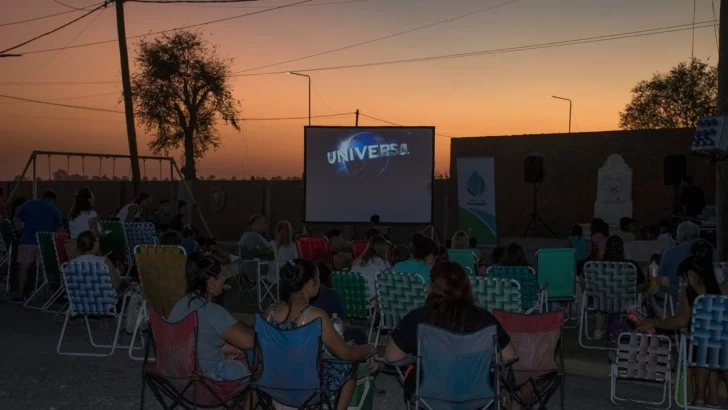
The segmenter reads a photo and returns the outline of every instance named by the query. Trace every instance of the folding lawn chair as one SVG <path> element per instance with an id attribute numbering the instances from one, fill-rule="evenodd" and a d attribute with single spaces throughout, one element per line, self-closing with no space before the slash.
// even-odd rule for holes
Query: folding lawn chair
<path id="1" fill-rule="evenodd" d="M 127 303 L 128 295 L 121 296 L 121 309 L 117 312 L 117 293 L 111 284 L 111 278 L 108 268 L 104 263 L 70 262 L 63 265 L 62 269 L 63 277 L 69 301 L 69 307 L 66 311 L 64 322 L 57 346 L 57 353 L 63 355 L 103 357 L 112 355 L 117 348 L 129 348 L 118 343 L 123 316 Z M 63 352 L 61 348 L 69 319 L 77 316 L 82 316 L 85 322 L 90 342 L 94 348 L 110 349 L 107 353 Z M 112 318 L 117 321 L 112 345 L 97 344 L 94 340 L 88 318 L 90 316 Z"/>
<path id="2" fill-rule="evenodd" d="M 508 279 L 518 281 L 521 292 L 522 311 L 529 312 L 537 311 L 541 313 L 548 311 L 547 302 L 547 291 L 548 283 L 546 282 L 540 288 L 537 274 L 533 268 L 528 266 L 508 266 L 494 265 L 487 269 L 487 277 L 497 279 Z"/>
<path id="3" fill-rule="evenodd" d="M 146 387 L 150 388 L 161 406 L 165 409 L 186 408 L 219 408 L 242 410 L 244 406 L 244 397 L 250 386 L 250 377 L 232 381 L 216 381 L 211 379 L 199 368 L 197 360 L 197 312 L 193 312 L 180 322 L 170 323 L 166 321 L 156 312 L 152 310 L 149 318 L 156 359 L 152 364 L 148 359 L 151 342 L 147 344 L 143 369 L 143 376 L 141 398 L 141 408 L 144 408 Z"/>
<path id="4" fill-rule="evenodd" d="M 560 388 L 561 400 L 561 408 L 564 409 L 564 383 L 563 336 L 562 332 L 564 316 L 562 311 L 558 311 L 541 314 L 518 314 L 497 310 L 493 312 L 503 328 L 510 336 L 518 356 L 518 360 L 506 368 L 502 376 L 504 386 L 511 396 L 512 400 L 518 403 L 523 408 L 528 409 L 537 404 L 539 409 L 544 409 L 555 392 Z M 524 393 L 526 384 L 533 393 L 529 399 Z"/>
<path id="5" fill-rule="evenodd" d="M 376 327 L 376 334 L 373 345 L 378 346 L 380 334 L 383 329 L 392 329 L 396 327 L 404 316 L 411 311 L 424 305 L 426 296 L 426 286 L 421 276 L 413 274 L 386 271 L 376 276 L 376 286 L 377 296 L 379 303 L 379 317 L 372 320 L 370 331 L 370 341 Z"/>
<path id="6" fill-rule="evenodd" d="M 447 251 L 449 260 L 453 262 L 457 263 L 463 267 L 463 268 L 469 276 L 477 276 L 477 270 L 476 268 L 477 264 L 477 258 L 471 249 L 448 249 Z"/>
<path id="7" fill-rule="evenodd" d="M 143 321 L 148 320 L 150 310 L 166 318 L 171 312 L 175 304 L 185 296 L 187 283 L 186 278 L 186 253 L 184 248 L 180 246 L 156 245 L 138 245 L 135 249 L 135 259 L 141 285 L 144 301 L 137 317 L 132 336 L 134 342 L 138 333 L 141 329 Z M 130 358 L 142 361 L 143 357 L 134 356 L 132 346 L 129 350 Z"/>
<path id="8" fill-rule="evenodd" d="M 520 286 L 517 281 L 509 279 L 499 279 L 487 277 L 470 277 L 475 298 L 480 306 L 491 312 L 498 309 L 517 313 L 522 311 L 521 292 Z"/>
<path id="9" fill-rule="evenodd" d="M 116 253 L 122 257 L 125 264 L 130 268 L 132 264 L 131 261 L 131 257 L 123 221 L 99 221 L 99 230 L 107 234 L 100 238 L 99 251 L 99 255 L 106 255 L 111 252 Z M 129 271 L 127 268 L 127 275 Z"/>
<path id="10" fill-rule="evenodd" d="M 563 249 L 541 249 L 536 252 L 537 262 L 538 282 L 538 286 L 541 287 L 548 283 L 548 288 L 547 303 L 563 303 L 567 304 L 567 321 L 569 320 L 571 309 L 571 305 L 576 301 L 576 260 L 575 251 L 572 247 Z"/>
<path id="11" fill-rule="evenodd" d="M 13 243 L 15 240 L 15 232 L 13 228 L 12 223 L 9 219 L 0 219 L 0 267 L 6 264 L 6 291 L 10 292 L 10 280 L 12 267 L 14 259 L 12 252 Z"/>
<path id="12" fill-rule="evenodd" d="M 477 332 L 466 334 L 456 334 L 430 324 L 420 323 L 417 330 L 418 347 L 416 374 L 416 390 L 411 399 L 414 403 L 414 409 L 443 410 L 464 410 L 500 408 L 499 387 L 499 372 L 496 359 L 499 355 L 496 332 L 496 326 L 490 326 Z"/>
<path id="13" fill-rule="evenodd" d="M 681 334 L 677 374 L 674 380 L 680 380 L 683 376 L 687 381 L 686 371 L 688 367 L 699 367 L 717 371 L 728 371 L 728 296 L 710 295 L 701 295 L 696 298 L 693 305 L 692 315 L 689 338 Z M 687 382 L 683 383 L 676 383 L 676 401 L 679 406 L 685 409 L 706 409 L 710 408 L 690 405 L 684 399 L 682 404 L 679 400 L 679 389 L 683 388 L 682 397 L 687 399 Z"/>
<path id="14" fill-rule="evenodd" d="M 580 311 L 579 334 L 579 343 L 583 348 L 609 350 L 609 347 L 595 346 L 587 346 L 582 339 L 586 335 L 587 339 L 592 340 L 588 333 L 588 312 L 605 314 L 616 313 L 622 313 L 628 304 L 640 304 L 641 295 L 636 292 L 637 270 L 635 265 L 629 262 L 588 261 L 584 267 L 584 273 L 586 277 L 586 290 L 583 294 L 583 299 Z"/>
<path id="15" fill-rule="evenodd" d="M 671 340 L 665 335 L 653 335 L 634 333 L 623 333 L 618 336 L 617 350 L 610 352 L 611 369 L 610 378 L 610 398 L 613 403 L 624 402 L 640 403 L 652 406 L 660 406 L 667 402 L 666 409 L 672 406 L 670 389 L 671 383 Z M 617 392 L 617 385 L 619 380 L 659 383 L 663 385 L 662 401 L 657 402 L 643 401 L 618 397 Z"/>
<path id="16" fill-rule="evenodd" d="M 298 409 L 315 408 L 326 404 L 329 409 L 335 408 L 338 398 L 338 392 L 333 402 L 324 389 L 322 371 L 323 367 L 322 346 L 322 323 L 320 318 L 291 330 L 280 330 L 272 326 L 257 313 L 255 323 L 255 353 L 262 362 L 262 373 L 254 380 L 252 388 L 258 393 L 262 409 L 274 410 L 275 403 Z"/>
<path id="17" fill-rule="evenodd" d="M 346 272 L 333 272 L 331 278 L 332 287 L 341 298 L 344 309 L 344 313 L 347 319 L 358 319 L 367 320 L 371 317 L 370 302 L 370 297 L 368 293 L 367 281 L 361 273 L 344 271 Z"/>
<path id="18" fill-rule="evenodd" d="M 129 252 L 133 252 L 138 245 L 153 245 L 158 243 L 158 240 L 156 228 L 154 224 L 150 222 L 128 222 L 124 224 L 124 231 L 127 242 L 127 248 Z M 131 262 L 134 263 L 134 256 L 132 253 L 129 257 Z"/>
<path id="19" fill-rule="evenodd" d="M 303 259 L 307 259 L 314 262 L 327 261 L 330 259 L 328 248 L 328 239 L 324 236 L 300 236 L 296 239 L 296 243 L 299 257 Z"/>
<path id="20" fill-rule="evenodd" d="M 353 241 L 351 245 L 352 245 L 352 256 L 354 260 L 358 259 L 365 251 L 368 245 L 367 241 L 362 241 L 358 240 L 360 241 Z"/>
<path id="21" fill-rule="evenodd" d="M 62 278 L 60 259 L 56 251 L 56 242 L 57 238 L 63 240 L 67 235 L 48 232 L 38 232 L 36 236 L 38 244 L 40 256 L 40 267 L 43 273 L 43 284 L 36 288 L 36 290 L 25 302 L 24 307 L 39 309 L 43 311 L 49 311 L 53 313 L 58 313 L 64 309 L 52 311 L 50 310 L 54 303 L 66 293 Z M 42 290 L 46 288 L 50 289 L 51 295 L 42 306 L 39 307 L 30 305 L 31 300 L 36 296 L 42 294 Z"/>

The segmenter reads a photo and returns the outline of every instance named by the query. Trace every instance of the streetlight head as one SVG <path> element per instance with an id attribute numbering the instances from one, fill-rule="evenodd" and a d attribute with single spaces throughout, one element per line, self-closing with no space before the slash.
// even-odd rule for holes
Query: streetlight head
<path id="1" fill-rule="evenodd" d="M 289 71 L 287 72 L 285 73 L 289 75 L 290 75 L 293 73 Z"/>

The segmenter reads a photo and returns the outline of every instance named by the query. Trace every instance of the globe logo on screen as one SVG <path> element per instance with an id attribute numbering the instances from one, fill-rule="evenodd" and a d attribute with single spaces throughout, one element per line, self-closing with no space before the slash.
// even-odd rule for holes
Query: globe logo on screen
<path id="1" fill-rule="evenodd" d="M 390 162 L 390 156 L 372 155 L 372 151 L 365 147 L 372 146 L 379 146 L 386 145 L 387 141 L 379 135 L 371 132 L 363 132 L 353 136 L 349 142 L 349 148 L 353 149 L 357 152 L 364 152 L 364 158 L 360 159 L 356 157 L 352 160 L 345 163 L 346 169 L 351 176 L 366 176 L 371 177 L 381 175 L 386 169 Z"/>
<path id="2" fill-rule="evenodd" d="M 474 170 L 467 180 L 467 192 L 472 196 L 478 197 L 483 195 L 486 190 L 486 186 L 484 181 L 482 177 Z"/>

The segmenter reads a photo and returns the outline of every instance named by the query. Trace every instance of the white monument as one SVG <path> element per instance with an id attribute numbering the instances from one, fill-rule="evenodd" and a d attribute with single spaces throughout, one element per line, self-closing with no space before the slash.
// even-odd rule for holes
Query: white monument
<path id="1" fill-rule="evenodd" d="M 632 169 L 628 167 L 621 155 L 617 154 L 612 154 L 607 159 L 603 167 L 599 169 L 598 173 L 597 192 L 597 198 L 594 208 L 594 216 L 602 219 L 611 226 L 619 226 L 619 220 L 623 217 L 632 217 L 633 209 L 633 204 L 631 199 L 632 187 Z"/>

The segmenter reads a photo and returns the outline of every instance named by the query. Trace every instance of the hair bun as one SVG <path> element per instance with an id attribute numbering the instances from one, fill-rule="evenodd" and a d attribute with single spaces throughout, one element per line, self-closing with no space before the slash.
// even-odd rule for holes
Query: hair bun
<path id="1" fill-rule="evenodd" d="M 300 275 L 300 269 L 292 259 L 284 265 L 280 270 L 280 280 L 284 282 L 295 282 Z"/>

